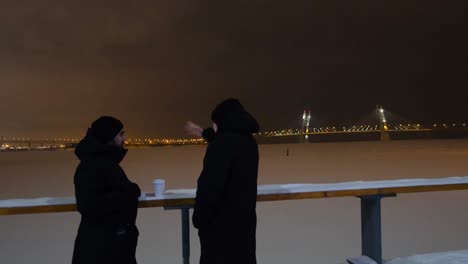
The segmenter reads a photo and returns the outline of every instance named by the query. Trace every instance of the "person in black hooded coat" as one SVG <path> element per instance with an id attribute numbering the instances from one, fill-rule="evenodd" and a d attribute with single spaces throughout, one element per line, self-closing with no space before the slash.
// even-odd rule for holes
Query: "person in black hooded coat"
<path id="1" fill-rule="evenodd" d="M 203 169 L 198 179 L 196 198 L 193 215 L 193 224 L 198 230 L 201 247 L 200 264 L 256 264 L 256 208 L 258 165 L 259 157 L 257 144 L 251 133 L 257 133 L 259 129 L 257 121 L 244 108 L 237 99 L 227 99 L 219 104 L 212 113 L 213 128 L 204 129 L 191 122 L 187 122 L 185 129 L 188 134 L 196 136 L 202 136 L 209 142 L 203 162 Z"/>
<path id="2" fill-rule="evenodd" d="M 72 260 L 72 264 L 136 264 L 135 254 L 139 232 L 135 224 L 137 213 L 138 199 L 141 193 L 140 189 L 137 184 L 131 182 L 119 164 L 123 159 L 127 151 L 123 146 L 125 140 L 122 122 L 114 118 L 105 116 L 96 120 L 85 136 L 76 147 L 75 152 L 80 161 L 74 177 L 75 193 L 78 211 L 81 215 L 81 220 L 76 238 Z"/>

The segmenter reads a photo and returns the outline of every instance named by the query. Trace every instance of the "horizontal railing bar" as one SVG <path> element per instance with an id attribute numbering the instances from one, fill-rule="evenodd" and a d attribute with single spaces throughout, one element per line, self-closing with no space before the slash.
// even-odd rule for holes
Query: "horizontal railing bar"
<path id="1" fill-rule="evenodd" d="M 421 185 L 417 186 L 403 186 L 379 188 L 361 189 L 332 190 L 322 191 L 298 192 L 258 194 L 257 201 L 261 202 L 272 201 L 310 199 L 345 197 L 351 197 L 371 195 L 379 195 L 394 194 L 411 193 L 428 192 L 449 191 L 464 190 L 468 189 L 468 183 L 460 183 L 456 184 Z M 16 206 L 9 207 L 7 206 L 1 206 L 0 200 L 0 215 L 29 214 L 47 213 L 70 212 L 77 210 L 75 203 L 71 203 L 48 205 Z M 160 207 L 171 207 L 190 206 L 195 203 L 194 197 L 180 198 L 145 200 L 139 201 L 139 208 Z M 151 193 L 147 193 L 148 197 L 151 197 Z"/>

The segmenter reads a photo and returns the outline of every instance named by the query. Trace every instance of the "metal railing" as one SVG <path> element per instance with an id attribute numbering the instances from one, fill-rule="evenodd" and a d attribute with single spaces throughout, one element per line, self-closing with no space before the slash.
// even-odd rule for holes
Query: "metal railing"
<path id="1" fill-rule="evenodd" d="M 263 202 L 268 201 L 346 197 L 359 197 L 361 204 L 361 237 L 362 255 L 369 257 L 378 263 L 382 263 L 381 209 L 381 199 L 387 197 L 396 197 L 397 194 L 408 193 L 464 190 L 468 190 L 468 177 L 453 177 L 449 178 L 380 181 L 368 182 L 357 182 L 322 184 L 261 185 L 258 192 L 257 201 Z M 182 239 L 182 255 L 184 264 L 189 264 L 190 248 L 190 228 L 189 213 L 195 202 L 195 190 L 191 189 L 186 191 L 170 190 L 161 198 L 156 198 L 153 193 L 147 193 L 140 197 L 139 208 L 162 207 L 166 210 L 181 210 Z M 0 215 L 31 214 L 77 211 L 74 197 L 66 197 L 64 198 L 44 198 L 21 200 L 0 200 Z"/>

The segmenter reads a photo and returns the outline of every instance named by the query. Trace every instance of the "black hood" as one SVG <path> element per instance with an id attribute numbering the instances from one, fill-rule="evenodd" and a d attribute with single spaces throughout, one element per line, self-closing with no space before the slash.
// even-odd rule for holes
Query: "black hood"
<path id="1" fill-rule="evenodd" d="M 212 121 L 216 123 L 219 132 L 227 131 L 241 133 L 256 133 L 259 131 L 259 127 L 258 123 L 252 115 L 244 109 L 244 108 L 237 99 L 230 98 L 222 102 L 213 110 L 212 115 Z"/>
<path id="2" fill-rule="evenodd" d="M 97 157 L 108 157 L 113 160 L 119 163 L 123 160 L 128 150 L 123 148 L 119 148 L 114 146 L 107 145 L 101 142 L 93 136 L 90 130 L 88 130 L 87 134 L 77 145 L 75 149 L 75 153 L 79 160 L 83 161 L 83 160 L 96 158 Z"/>

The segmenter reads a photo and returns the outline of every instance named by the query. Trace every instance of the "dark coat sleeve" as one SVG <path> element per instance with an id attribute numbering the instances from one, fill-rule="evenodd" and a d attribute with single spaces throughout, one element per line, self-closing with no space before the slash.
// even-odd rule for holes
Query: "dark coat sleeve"
<path id="1" fill-rule="evenodd" d="M 215 216 L 217 211 L 221 205 L 220 202 L 225 191 L 225 187 L 228 180 L 230 168 L 234 155 L 235 155 L 232 141 L 227 138 L 222 136 L 223 137 L 218 137 L 208 146 L 203 165 L 203 169 L 197 183 L 197 187 L 196 200 L 194 208 L 193 220 L 193 224 L 197 229 L 202 229 L 208 226 Z"/>
<path id="2" fill-rule="evenodd" d="M 83 168 L 78 168 L 75 178 L 75 191 L 78 210 L 82 215 L 90 217 L 100 217 L 108 215 L 113 212 L 117 212 L 120 210 L 124 210 L 128 207 L 134 205 L 140 195 L 140 190 L 137 184 L 132 183 L 124 185 L 111 181 L 116 178 L 114 174 L 118 172 L 111 168 L 81 167 Z"/>
<path id="3" fill-rule="evenodd" d="M 207 127 L 209 128 L 204 129 L 202 133 L 202 135 L 203 139 L 209 143 L 213 141 L 216 135 L 216 133 L 212 127 Z"/>

